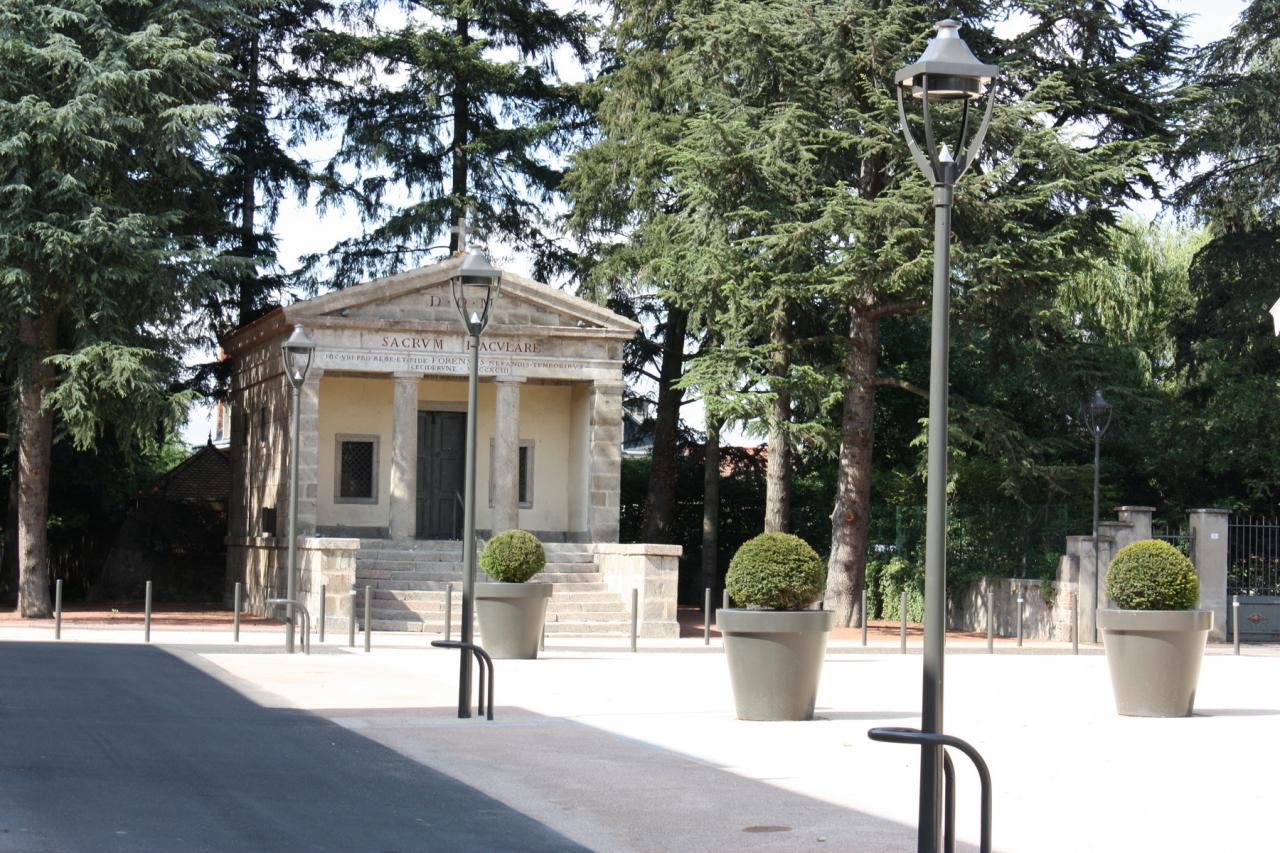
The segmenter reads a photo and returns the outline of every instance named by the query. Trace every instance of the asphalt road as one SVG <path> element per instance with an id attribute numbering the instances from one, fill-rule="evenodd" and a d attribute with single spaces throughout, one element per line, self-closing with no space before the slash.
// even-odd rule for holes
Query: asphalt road
<path id="1" fill-rule="evenodd" d="M 308 712 L 263 708 L 170 653 L 150 646 L 0 642 L 0 851 L 67 853 L 254 851 L 577 851 L 585 848 L 470 787 Z"/>

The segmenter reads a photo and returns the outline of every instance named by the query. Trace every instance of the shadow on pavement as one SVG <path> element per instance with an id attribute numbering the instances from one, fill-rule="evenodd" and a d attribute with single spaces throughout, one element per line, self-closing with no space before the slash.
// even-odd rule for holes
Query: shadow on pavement
<path id="1" fill-rule="evenodd" d="M 130 645 L 29 643 L 0 643 L 0 850 L 106 853 L 113 851 L 485 851 L 571 851 L 585 848 L 514 809 L 434 769 L 312 713 L 262 707 L 160 648 Z"/>

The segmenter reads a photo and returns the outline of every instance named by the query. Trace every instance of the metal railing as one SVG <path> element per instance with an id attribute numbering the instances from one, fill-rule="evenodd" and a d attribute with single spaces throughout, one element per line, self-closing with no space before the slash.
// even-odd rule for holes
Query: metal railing
<path id="1" fill-rule="evenodd" d="M 436 640 L 431 643 L 432 647 L 463 650 L 464 655 L 467 650 L 472 652 L 479 663 L 477 715 L 485 715 L 487 720 L 493 721 L 494 689 L 495 676 L 492 659 L 481 647 L 473 643 L 450 640 Z M 486 666 L 489 674 L 486 714 L 485 677 Z"/>
<path id="2" fill-rule="evenodd" d="M 989 770 L 983 758 L 973 746 L 954 736 L 899 727 L 880 727 L 869 730 L 869 739 L 882 742 L 943 747 L 944 789 L 944 805 L 943 850 L 947 853 L 955 853 L 955 790 L 954 767 L 945 747 L 953 747 L 963 752 L 973 763 L 980 779 L 980 853 L 992 853 L 992 788 Z"/>
<path id="3" fill-rule="evenodd" d="M 1232 514 L 1228 524 L 1228 594 L 1239 594 L 1245 596 L 1280 596 L 1280 518 L 1241 516 Z"/>
<path id="4" fill-rule="evenodd" d="M 303 602 L 299 600 L 291 600 L 287 598 L 270 598 L 266 600 L 266 604 L 276 606 L 287 606 L 291 603 L 296 608 L 296 612 L 301 612 L 303 619 L 303 633 L 302 631 L 304 653 L 310 655 L 311 618 L 308 610 Z"/>

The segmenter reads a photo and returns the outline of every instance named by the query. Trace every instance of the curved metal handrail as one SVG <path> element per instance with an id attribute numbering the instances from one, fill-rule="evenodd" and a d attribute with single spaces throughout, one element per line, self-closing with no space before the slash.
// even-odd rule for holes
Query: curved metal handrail
<path id="1" fill-rule="evenodd" d="M 285 598 L 273 598 L 265 600 L 267 605 L 286 606 L 291 604 L 299 610 L 300 610 L 303 616 L 303 643 L 304 653 L 309 655 L 310 649 L 311 618 L 308 610 L 304 603 L 299 600 L 293 600 Z"/>
<path id="2" fill-rule="evenodd" d="M 475 644 L 456 640 L 436 640 L 431 642 L 432 647 L 451 649 L 470 650 L 480 663 L 479 674 L 477 713 L 486 716 L 488 721 L 493 721 L 494 691 L 495 678 L 492 658 L 481 647 Z M 485 670 L 487 666 L 489 674 L 489 680 L 486 713 L 485 680 Z"/>
<path id="3" fill-rule="evenodd" d="M 953 747 L 960 750 L 972 761 L 979 776 L 981 793 L 980 842 L 980 853 L 992 853 L 992 810 L 991 777 L 985 761 L 980 754 L 971 744 L 955 736 L 902 727 L 879 727 L 868 730 L 868 737 L 876 741 L 926 746 Z M 946 822 L 944 830 L 944 850 L 948 853 L 955 853 L 955 822 L 954 767 L 944 748 L 944 798 L 946 814 Z"/>

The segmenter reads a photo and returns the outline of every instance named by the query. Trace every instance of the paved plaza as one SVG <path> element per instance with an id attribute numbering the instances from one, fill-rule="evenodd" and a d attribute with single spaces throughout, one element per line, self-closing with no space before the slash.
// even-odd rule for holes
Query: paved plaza
<path id="1" fill-rule="evenodd" d="M 0 851 L 303 850 L 914 851 L 919 756 L 914 748 L 870 742 L 865 732 L 875 725 L 917 726 L 921 679 L 919 653 L 900 655 L 892 643 L 834 642 L 828 654 L 815 722 L 755 723 L 736 720 L 719 640 L 644 641 L 635 655 L 622 642 L 553 639 L 539 661 L 497 661 L 497 720 L 457 719 L 457 653 L 425 648 L 429 637 L 375 634 L 370 654 L 332 635 L 310 655 L 283 655 L 279 629 L 254 628 L 232 645 L 229 629 L 154 628 L 149 647 L 137 627 L 65 627 L 58 643 L 48 627 L 0 627 Z M 994 779 L 995 847 L 1002 852 L 1277 850 L 1272 781 L 1280 752 L 1280 658 L 1271 647 L 1248 647 L 1240 658 L 1214 646 L 1204 662 L 1195 717 L 1172 720 L 1121 718 L 1114 713 L 1104 657 L 1096 650 L 1035 643 L 987 655 L 981 641 L 961 641 L 948 648 L 946 730 L 973 743 L 987 759 Z M 960 849 L 977 849 L 977 778 L 958 756 Z"/>

